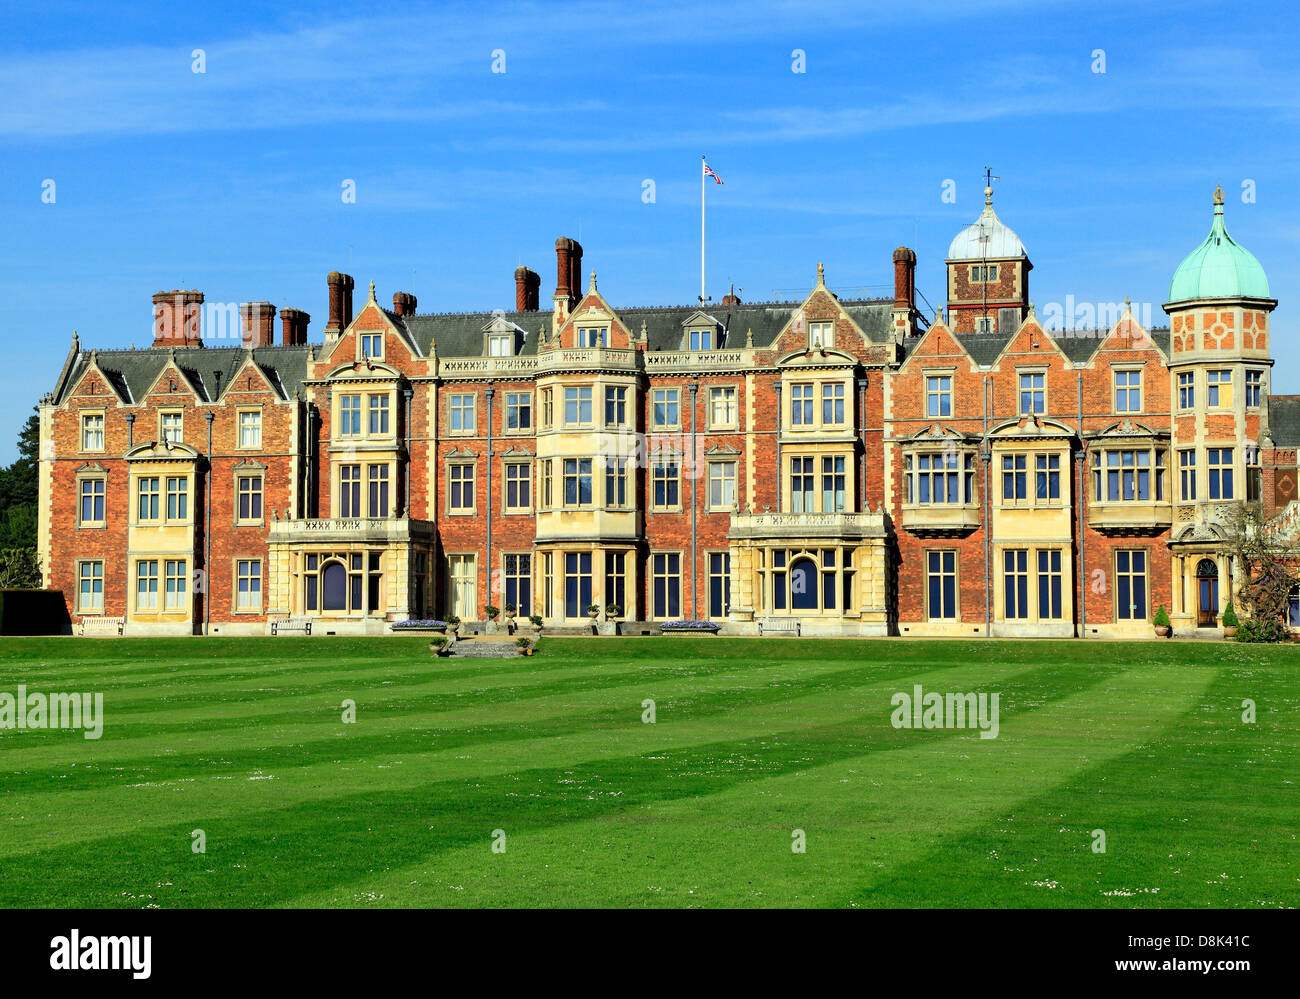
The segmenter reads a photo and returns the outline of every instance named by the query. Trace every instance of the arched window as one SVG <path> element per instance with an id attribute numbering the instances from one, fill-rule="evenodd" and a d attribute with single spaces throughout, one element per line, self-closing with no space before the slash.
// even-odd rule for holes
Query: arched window
<path id="1" fill-rule="evenodd" d="M 814 611 L 818 610 L 817 571 L 815 563 L 810 558 L 800 558 L 793 563 L 790 574 L 791 606 L 793 610 L 810 610 Z"/>
<path id="2" fill-rule="evenodd" d="M 1203 558 L 1197 563 L 1196 574 L 1199 577 L 1217 577 L 1218 573 L 1218 569 L 1214 560 L 1207 558 Z"/>
<path id="3" fill-rule="evenodd" d="M 347 590 L 348 576 L 347 571 L 342 563 L 335 561 L 327 563 L 322 572 L 323 610 L 347 610 Z"/>

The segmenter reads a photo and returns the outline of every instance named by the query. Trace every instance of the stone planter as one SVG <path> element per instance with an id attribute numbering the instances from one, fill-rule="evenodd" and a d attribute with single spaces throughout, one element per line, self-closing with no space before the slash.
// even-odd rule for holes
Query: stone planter
<path id="1" fill-rule="evenodd" d="M 702 635 L 718 635 L 718 629 L 710 628 L 661 628 L 660 633 L 664 635 L 679 634 Z"/>
<path id="2" fill-rule="evenodd" d="M 1225 625 L 1223 628 L 1224 638 L 1230 640 L 1235 638 L 1238 631 L 1238 627 Z"/>
<path id="3" fill-rule="evenodd" d="M 1170 634 L 1171 628 L 1168 626 L 1157 625 L 1154 626 L 1155 634 L 1159 637 L 1166 637 Z"/>

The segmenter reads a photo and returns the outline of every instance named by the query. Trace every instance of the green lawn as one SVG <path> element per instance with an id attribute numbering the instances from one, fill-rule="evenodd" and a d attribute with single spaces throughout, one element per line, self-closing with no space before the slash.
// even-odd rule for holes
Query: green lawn
<path id="1" fill-rule="evenodd" d="M 0 691 L 103 691 L 104 737 L 94 742 L 73 731 L 0 730 L 0 906 L 877 906 L 1268 907 L 1300 905 L 1300 649 L 1209 643 L 855 641 L 665 637 L 597 640 L 545 638 L 535 658 L 432 661 L 425 639 L 306 638 L 143 640 L 10 639 L 0 642 Z M 929 692 L 1000 692 L 1000 737 L 983 741 L 972 731 L 893 729 L 890 697 L 919 683 Z M 1242 723 L 1244 698 L 1257 703 L 1257 723 Z M 644 699 L 656 701 L 657 723 L 641 722 Z M 356 723 L 342 723 L 343 700 L 357 702 Z M 1092 852 L 1094 829 L 1105 830 L 1107 852 Z M 806 854 L 791 851 L 793 830 L 806 834 Z M 206 854 L 191 851 L 195 829 L 205 833 Z M 505 831 L 505 853 L 492 851 L 494 829 Z"/>

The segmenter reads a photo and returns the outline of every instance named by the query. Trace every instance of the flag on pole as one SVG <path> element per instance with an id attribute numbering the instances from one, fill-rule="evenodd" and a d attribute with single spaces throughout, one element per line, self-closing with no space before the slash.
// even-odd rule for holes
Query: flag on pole
<path id="1" fill-rule="evenodd" d="M 713 177 L 719 186 L 723 183 L 718 175 L 708 166 L 707 162 L 704 162 L 703 170 L 706 177 Z"/>

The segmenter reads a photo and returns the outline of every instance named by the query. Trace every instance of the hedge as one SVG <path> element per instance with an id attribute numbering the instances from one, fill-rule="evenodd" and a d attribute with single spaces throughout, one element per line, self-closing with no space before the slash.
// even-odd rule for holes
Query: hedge
<path id="1" fill-rule="evenodd" d="M 54 635 L 71 633 L 71 624 L 63 591 L 42 589 L 0 589 L 0 635 Z"/>

